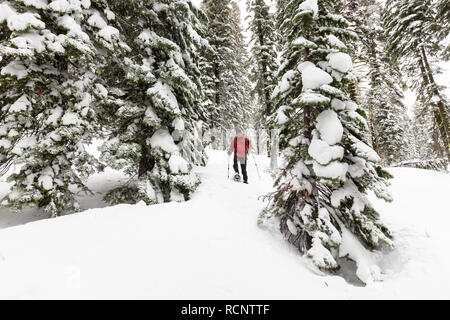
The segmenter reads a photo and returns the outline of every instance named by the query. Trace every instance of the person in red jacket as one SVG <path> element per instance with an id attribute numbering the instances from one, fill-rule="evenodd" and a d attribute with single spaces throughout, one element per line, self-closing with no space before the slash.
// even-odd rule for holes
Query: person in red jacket
<path id="1" fill-rule="evenodd" d="M 236 174 L 240 177 L 239 175 L 238 162 L 240 165 L 243 177 L 244 183 L 248 184 L 248 179 L 246 167 L 247 165 L 247 156 L 250 149 L 253 149 L 249 139 L 242 133 L 242 130 L 238 130 L 236 136 L 232 139 L 228 153 L 230 156 L 234 151 L 234 159 L 233 168 Z"/>

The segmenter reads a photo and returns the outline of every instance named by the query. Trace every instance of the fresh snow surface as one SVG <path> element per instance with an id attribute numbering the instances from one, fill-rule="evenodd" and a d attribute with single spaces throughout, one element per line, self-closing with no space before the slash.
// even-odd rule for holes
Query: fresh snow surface
<path id="1" fill-rule="evenodd" d="M 315 125 L 320 133 L 321 139 L 328 143 L 330 145 L 334 145 L 341 142 L 343 134 L 343 127 L 335 111 L 327 109 L 319 114 L 316 120 L 317 124 Z"/>
<path id="2" fill-rule="evenodd" d="M 18 81 L 24 78 L 28 75 L 28 71 L 26 66 L 22 63 L 18 61 L 13 61 L 6 66 L 2 68 L 0 74 L 3 75 L 11 75 L 17 77 Z"/>
<path id="3" fill-rule="evenodd" d="M 395 201 L 389 204 L 377 199 L 371 194 L 370 199 L 382 215 L 382 219 L 394 233 L 396 249 L 382 253 L 359 251 L 366 261 L 373 263 L 359 272 L 380 273 L 379 279 L 365 287 L 359 285 L 349 277 L 322 275 L 311 270 L 309 260 L 300 256 L 280 235 L 275 224 L 269 222 L 260 227 L 256 224 L 258 213 L 265 206 L 257 197 L 272 190 L 272 179 L 268 173 L 269 159 L 262 156 L 255 156 L 262 178 L 258 178 L 253 157 L 248 161 L 249 185 L 227 180 L 227 157 L 225 152 L 208 150 L 210 162 L 206 168 L 196 168 L 203 181 L 192 200 L 184 203 L 170 203 L 148 206 L 142 204 L 107 207 L 100 199 L 106 191 L 128 180 L 123 174 L 109 169 L 90 178 L 88 184 L 96 193 L 94 197 L 80 197 L 83 212 L 54 219 L 43 220 L 43 214 L 32 208 L 16 215 L 0 209 L 0 267 L 0 298 L 80 298 L 194 299 L 450 299 L 450 280 L 446 273 L 450 266 L 448 227 L 450 223 L 450 217 L 446 211 L 450 178 L 448 174 L 409 168 L 394 168 L 389 170 L 395 175 L 391 188 Z M 0 177 L 0 196 L 6 195 L 8 184 Z M 358 250 L 358 244 L 345 241 L 349 251 Z M 343 239 L 351 238 L 351 234 L 343 234 Z"/>
<path id="4" fill-rule="evenodd" d="M 348 170 L 348 164 L 342 162 L 334 161 L 326 165 L 320 165 L 317 161 L 313 161 L 313 169 L 315 173 L 318 177 L 334 179 L 338 179 L 342 181 L 346 181 L 346 174 Z"/>
<path id="5" fill-rule="evenodd" d="M 11 15 L 7 20 L 8 28 L 12 31 L 22 31 L 31 28 L 41 29 L 45 28 L 45 24 L 40 20 L 39 20 L 37 15 L 29 12 L 25 12 L 27 13 Z"/>
<path id="6" fill-rule="evenodd" d="M 317 139 L 313 139 L 309 147 L 308 152 L 314 160 L 323 165 L 327 164 L 333 160 L 342 160 L 344 153 L 344 149 L 340 146 L 329 146 L 329 144 L 321 140 Z"/>
<path id="7" fill-rule="evenodd" d="M 27 96 L 24 94 L 17 100 L 12 104 L 9 110 L 11 112 L 16 112 L 18 113 L 26 111 L 31 105 L 30 101 L 29 101 Z"/>
<path id="8" fill-rule="evenodd" d="M 329 35 L 327 35 L 327 39 L 330 45 L 331 45 L 340 49 L 347 49 L 347 46 L 335 36 L 331 34 Z"/>
<path id="9" fill-rule="evenodd" d="M 344 73 L 351 71 L 353 67 L 352 59 L 351 58 L 348 54 L 340 52 L 336 53 L 330 53 L 327 58 L 329 59 L 329 63 L 332 68 L 341 72 Z"/>
<path id="10" fill-rule="evenodd" d="M 311 62 L 305 62 L 300 64 L 298 68 L 302 75 L 302 80 L 303 90 L 305 91 L 309 89 L 317 89 L 324 85 L 332 83 L 333 79 L 328 73 L 317 67 Z"/>
<path id="11" fill-rule="evenodd" d="M 149 140 L 149 142 L 152 148 L 158 148 L 158 147 L 169 153 L 170 153 L 174 152 L 178 150 L 178 148 L 174 142 L 174 141 L 168 130 L 162 129 L 158 129 Z"/>
<path id="12" fill-rule="evenodd" d="M 316 0 L 305 0 L 304 2 L 299 5 L 298 9 L 300 10 L 307 11 L 311 11 L 314 15 L 315 19 L 318 15 L 318 11 L 319 11 L 318 5 L 318 1 Z"/>

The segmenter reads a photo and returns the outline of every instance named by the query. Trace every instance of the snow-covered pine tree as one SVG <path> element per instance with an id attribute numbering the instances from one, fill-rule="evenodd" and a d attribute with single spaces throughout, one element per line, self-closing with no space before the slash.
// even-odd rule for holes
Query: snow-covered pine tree
<path id="1" fill-rule="evenodd" d="M 272 129 L 268 127 L 268 120 L 273 110 L 271 95 L 275 85 L 276 79 L 276 73 L 278 68 L 277 59 L 276 42 L 277 40 L 276 35 L 275 16 L 270 12 L 270 8 L 264 0 L 247 0 L 247 9 L 250 15 L 250 23 L 249 28 L 252 33 L 251 40 L 252 47 L 251 50 L 253 65 L 251 72 L 250 80 L 255 83 L 252 94 L 256 97 L 260 107 L 262 125 L 269 133 Z M 267 152 L 273 157 L 272 165 L 275 165 L 277 154 L 276 150 L 275 152 Z M 269 137 L 268 142 L 268 150 L 270 150 L 270 139 Z"/>
<path id="2" fill-rule="evenodd" d="M 438 31 L 442 33 L 441 37 L 443 38 L 447 37 L 450 33 L 450 1 L 448 0 L 440 0 L 436 2 L 437 14 L 436 20 L 441 26 Z M 450 44 L 447 44 L 447 46 L 443 52 L 443 56 L 446 60 L 450 59 Z"/>
<path id="3" fill-rule="evenodd" d="M 368 119 L 373 148 L 381 156 L 383 166 L 401 162 L 411 157 L 411 141 L 407 140 L 406 130 L 410 121 L 407 115 L 406 108 L 403 102 L 404 97 L 403 92 L 401 75 L 397 67 L 390 64 L 386 55 L 386 43 L 381 24 L 381 5 L 368 0 L 345 0 L 342 4 L 343 14 L 352 24 L 352 28 L 359 37 L 355 51 L 357 57 L 368 66 L 369 88 L 364 98 L 364 105 L 368 115 Z"/>
<path id="4" fill-rule="evenodd" d="M 386 189 L 386 179 L 391 176 L 376 164 L 381 158 L 364 142 L 364 134 L 367 130 L 365 115 L 355 102 L 350 99 L 349 84 L 357 80 L 344 41 L 354 41 L 355 35 L 347 30 L 348 22 L 341 16 L 332 13 L 337 1 L 289 0 L 284 9 L 285 20 L 280 29 L 285 43 L 279 75 L 279 82 L 273 93 L 276 109 L 274 119 L 281 129 L 280 147 L 285 158 L 281 173 L 276 181 L 276 191 L 265 198 L 269 200 L 268 208 L 261 213 L 260 222 L 265 218 L 272 217 L 279 219 L 281 231 L 289 242 L 297 247 L 302 254 L 306 254 L 318 268 L 325 270 L 335 270 L 339 268 L 339 258 L 359 259 L 357 255 L 344 242 L 358 239 L 365 248 L 372 249 L 379 248 L 383 243 L 393 247 L 392 235 L 380 221 L 378 212 L 373 208 L 366 195 L 367 190 L 373 190 L 377 196 L 388 201 L 392 200 Z M 359 264 L 356 274 L 364 282 L 369 281 L 374 270 L 365 270 Z"/>
<path id="5" fill-rule="evenodd" d="M 233 110 L 233 106 L 230 103 L 232 93 L 228 91 L 228 83 L 232 81 L 227 79 L 232 78 L 229 71 L 233 63 L 233 30 L 230 22 L 231 18 L 231 13 L 230 0 L 204 0 L 202 7 L 208 18 L 208 24 L 206 36 L 209 43 L 212 49 L 206 57 L 208 64 L 208 70 L 212 77 L 212 81 L 215 86 L 213 103 L 209 105 L 211 108 L 209 113 L 210 119 L 209 123 L 211 128 L 216 128 L 220 129 L 225 127 L 224 116 L 227 117 L 229 110 Z"/>
<path id="6" fill-rule="evenodd" d="M 83 143 L 89 143 L 95 129 L 96 108 L 98 101 L 95 84 L 99 81 L 96 73 L 102 67 L 103 59 L 99 49 L 109 48 L 118 44 L 118 30 L 107 24 L 108 9 L 105 1 L 74 0 L 70 1 L 38 1 L 12 0 L 0 3 L 0 22 L 2 30 L 0 53 L 3 57 L 1 72 L 0 106 L 2 111 L 0 127 L 0 167 L 6 168 L 13 163 L 19 171 L 11 175 L 7 180 L 13 183 L 10 193 L 2 200 L 2 205 L 18 211 L 25 207 L 39 206 L 52 216 L 78 210 L 79 206 L 75 198 L 75 192 L 88 190 L 85 184 L 85 178 L 94 171 L 95 159 L 86 152 Z"/>
<path id="7" fill-rule="evenodd" d="M 188 200 L 200 182 L 199 177 L 191 170 L 194 164 L 205 164 L 206 159 L 201 141 L 198 123 L 199 115 L 203 112 L 200 102 L 202 98 L 199 67 L 199 51 L 206 43 L 202 36 L 202 25 L 198 16 L 202 14 L 189 0 L 138 0 L 129 2 L 118 1 L 114 3 L 114 10 L 133 53 L 130 57 L 123 57 L 114 68 L 120 74 L 116 78 L 115 88 L 108 91 L 108 100 L 105 104 L 104 113 L 109 127 L 107 138 L 103 146 L 101 159 L 114 169 L 123 169 L 131 177 L 126 184 L 110 191 L 104 198 L 111 203 L 135 203 L 141 201 L 150 204 L 172 201 L 183 201 Z"/>
<path id="8" fill-rule="evenodd" d="M 210 54 L 206 56 L 209 73 L 215 86 L 214 90 L 214 99 L 210 105 L 211 109 L 208 113 L 210 117 L 208 124 L 214 131 L 223 133 L 220 137 L 221 143 L 224 147 L 228 144 L 226 131 L 233 130 L 236 125 L 241 125 L 245 122 L 249 122 L 243 117 L 249 112 L 250 106 L 248 90 L 250 89 L 247 77 L 248 68 L 246 66 L 247 61 L 245 45 L 240 24 L 240 14 L 237 6 L 233 6 L 231 0 L 204 0 L 202 8 L 205 12 L 209 21 L 206 35 L 211 48 Z"/>
<path id="9" fill-rule="evenodd" d="M 215 107 L 216 89 L 216 84 L 214 80 L 213 66 L 213 62 L 211 57 L 213 56 L 213 49 L 209 44 L 202 47 L 200 51 L 200 57 L 199 68 L 201 73 L 200 80 L 202 87 L 203 98 L 201 102 L 201 107 L 204 113 L 199 117 L 204 123 L 202 132 L 202 136 L 204 136 L 205 131 L 209 129 L 212 130 L 214 127 L 214 119 L 218 119 L 218 111 Z M 206 27 L 208 23 L 207 17 L 203 23 Z"/>
<path id="10" fill-rule="evenodd" d="M 234 79 L 229 85 L 229 90 L 234 93 L 235 98 L 236 118 L 238 119 L 235 124 L 245 127 L 249 127 L 250 113 L 250 96 L 251 84 L 249 78 L 250 61 L 246 43 L 244 38 L 241 17 L 241 11 L 237 3 L 234 0 L 231 4 L 231 22 L 233 33 L 234 59 L 233 70 L 232 69 Z"/>
<path id="11" fill-rule="evenodd" d="M 448 165 L 446 158 L 442 158 L 441 154 L 446 154 L 440 141 L 440 133 L 438 128 L 433 120 L 433 111 L 425 105 L 419 100 L 413 106 L 414 115 L 413 116 L 413 131 L 412 135 L 414 139 L 414 144 L 416 151 L 415 157 L 410 161 L 403 162 L 401 166 L 408 166 L 418 168 L 436 170 L 446 172 Z"/>
<path id="12" fill-rule="evenodd" d="M 448 103 L 443 95 L 442 90 L 435 81 L 435 76 L 439 71 L 435 64 L 440 57 L 442 50 L 441 42 L 445 33 L 439 31 L 445 27 L 435 19 L 436 15 L 432 0 L 387 0 L 383 16 L 383 20 L 386 31 L 387 43 L 387 53 L 391 58 L 393 64 L 399 63 L 402 69 L 411 80 L 413 89 L 417 92 L 418 99 L 424 107 L 429 108 L 433 115 L 433 120 L 440 132 L 440 142 L 444 151 L 441 156 L 447 158 L 450 162 L 450 140 Z M 434 150 L 439 154 L 439 150 Z"/>

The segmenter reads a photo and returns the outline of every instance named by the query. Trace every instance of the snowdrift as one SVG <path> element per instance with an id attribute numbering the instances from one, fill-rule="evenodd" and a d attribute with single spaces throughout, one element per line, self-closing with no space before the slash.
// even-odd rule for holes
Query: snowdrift
<path id="1" fill-rule="evenodd" d="M 262 228 L 257 226 L 257 217 L 264 204 L 258 197 L 272 190 L 272 177 L 262 172 L 269 167 L 268 159 L 259 156 L 255 158 L 263 176 L 259 179 L 252 156 L 248 164 L 250 185 L 233 182 L 227 179 L 227 158 L 225 152 L 209 151 L 210 162 L 207 167 L 196 169 L 204 181 L 192 200 L 185 203 L 172 203 L 150 206 L 139 204 L 108 207 L 97 198 L 84 201 L 84 206 L 92 208 L 77 214 L 19 225 L 26 222 L 43 218 L 36 212 L 31 210 L 16 216 L 0 210 L 0 233 L 0 298 L 77 299 L 352 299 L 450 299 L 450 280 L 444 274 L 450 267 L 448 227 L 450 223 L 447 206 L 447 199 L 450 182 L 449 175 L 420 169 L 394 168 L 390 170 L 395 176 L 391 188 L 395 200 L 391 205 L 371 197 L 383 220 L 395 234 L 396 249 L 388 252 L 375 253 L 372 257 L 381 271 L 382 278 L 363 287 L 348 277 L 324 275 L 313 272 L 306 259 L 299 256 L 270 224 Z M 108 171 L 93 177 L 90 183 L 94 191 L 105 190 L 123 177 L 117 172 Z M 5 193 L 7 185 L 3 181 L 0 185 L 0 193 Z"/>

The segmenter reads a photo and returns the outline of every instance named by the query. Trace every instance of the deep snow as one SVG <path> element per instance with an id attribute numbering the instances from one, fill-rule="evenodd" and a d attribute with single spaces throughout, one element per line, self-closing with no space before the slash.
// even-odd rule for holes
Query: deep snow
<path id="1" fill-rule="evenodd" d="M 227 179 L 227 158 L 225 152 L 208 150 L 210 160 L 207 168 L 196 168 L 204 181 L 190 202 L 147 206 L 143 204 L 108 207 L 101 200 L 101 194 L 125 178 L 120 172 L 110 170 L 92 177 L 88 184 L 98 193 L 94 198 L 81 198 L 83 208 L 97 208 L 58 218 L 21 224 L 43 218 L 34 208 L 15 216 L 0 209 L 0 258 L 0 298 L 86 298 L 191 299 L 450 299 L 450 281 L 446 274 L 450 267 L 448 226 L 450 222 L 447 199 L 450 182 L 449 175 L 420 169 L 400 168 L 389 169 L 395 176 L 391 188 L 395 201 L 389 204 L 371 197 L 385 222 L 395 234 L 396 249 L 390 252 L 373 254 L 383 273 L 383 281 L 370 284 L 366 287 L 350 283 L 340 276 L 320 275 L 308 267 L 308 260 L 301 257 L 281 236 L 270 222 L 262 227 L 257 226 L 257 217 L 264 204 L 258 197 L 272 190 L 272 179 L 266 171 L 270 160 L 261 156 L 255 157 L 262 176 L 259 180 L 252 156 L 249 165 L 249 185 L 234 182 Z M 0 196 L 6 192 L 7 183 L 0 182 Z"/>

